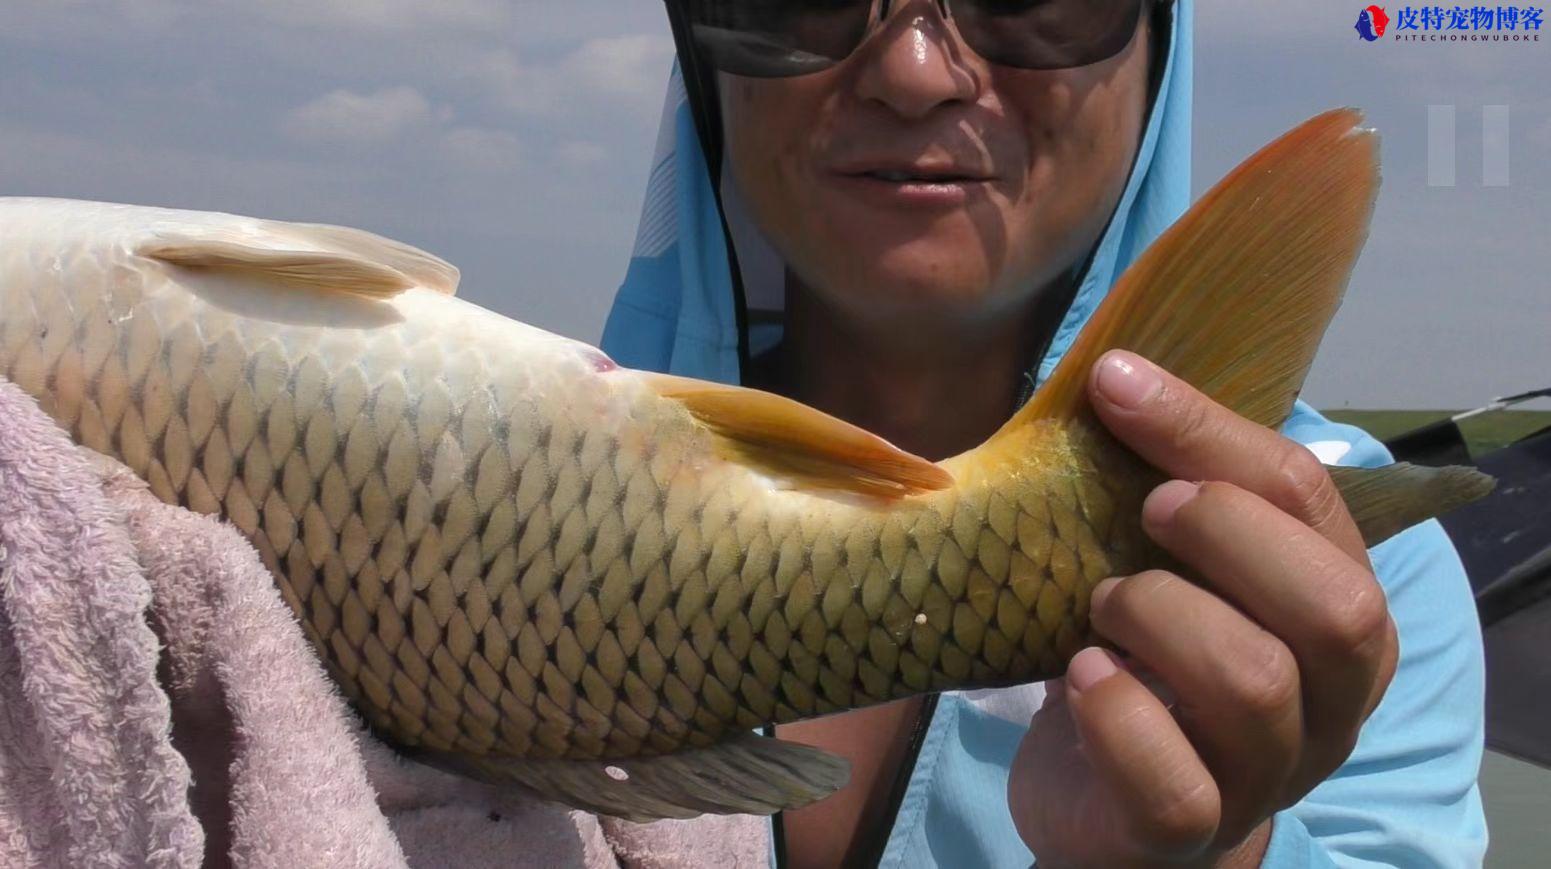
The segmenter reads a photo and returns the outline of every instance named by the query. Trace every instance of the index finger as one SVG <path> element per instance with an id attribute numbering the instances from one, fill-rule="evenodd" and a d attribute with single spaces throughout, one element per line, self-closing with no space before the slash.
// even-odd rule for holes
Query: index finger
<path id="1" fill-rule="evenodd" d="M 1273 431 L 1243 418 L 1137 354 L 1116 350 L 1104 354 L 1091 372 L 1088 392 L 1096 414 L 1111 432 L 1146 461 L 1173 478 L 1227 482 L 1253 492 L 1320 533 L 1361 564 L 1369 565 L 1366 547 L 1360 533 L 1331 477 L 1311 451 Z"/>

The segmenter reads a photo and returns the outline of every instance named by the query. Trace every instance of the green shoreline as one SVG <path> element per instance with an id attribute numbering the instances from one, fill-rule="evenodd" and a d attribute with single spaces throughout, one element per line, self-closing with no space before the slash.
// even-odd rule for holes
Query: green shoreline
<path id="1" fill-rule="evenodd" d="M 1535 431 L 1551 425 L 1551 411 L 1509 410 L 1472 417 L 1459 424 L 1473 454 L 1478 456 L 1511 443 Z M 1338 409 L 1321 411 L 1330 419 L 1362 428 L 1378 439 L 1384 440 L 1451 416 L 1459 411 L 1441 410 L 1380 410 Z"/>

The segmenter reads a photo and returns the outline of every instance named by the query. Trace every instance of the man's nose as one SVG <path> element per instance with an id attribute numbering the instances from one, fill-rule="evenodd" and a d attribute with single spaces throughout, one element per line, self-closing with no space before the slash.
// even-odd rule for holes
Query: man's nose
<path id="1" fill-rule="evenodd" d="M 883 104 L 901 117 L 913 120 L 922 118 L 942 104 L 973 100 L 985 74 L 979 59 L 965 46 L 955 30 L 944 18 L 936 0 L 906 0 L 893 9 L 880 30 L 859 49 L 863 54 L 856 87 L 861 98 Z"/>

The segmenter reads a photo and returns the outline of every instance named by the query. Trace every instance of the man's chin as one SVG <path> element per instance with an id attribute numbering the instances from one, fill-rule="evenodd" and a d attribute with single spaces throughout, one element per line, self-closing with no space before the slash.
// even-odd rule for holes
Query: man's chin
<path id="1" fill-rule="evenodd" d="M 852 275 L 844 284 L 820 290 L 820 294 L 827 297 L 831 306 L 852 312 L 855 317 L 879 322 L 916 320 L 927 321 L 962 321 L 966 322 L 976 319 L 995 303 L 987 280 L 973 278 L 959 278 L 925 269 L 905 268 L 883 268 Z"/>

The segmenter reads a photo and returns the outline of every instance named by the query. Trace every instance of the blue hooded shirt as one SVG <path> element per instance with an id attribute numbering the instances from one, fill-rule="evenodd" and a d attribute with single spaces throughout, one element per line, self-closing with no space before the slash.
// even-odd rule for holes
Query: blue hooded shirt
<path id="1" fill-rule="evenodd" d="M 1468 583 L 1452 544 L 1435 521 L 1398 534 L 1369 553 L 1398 629 L 1401 657 L 1394 680 L 1345 764 L 1295 806 L 1276 815 L 1264 866 L 1479 866 L 1485 853 L 1486 833 L 1477 784 L 1483 741 L 1484 668 L 1480 632 Z M 729 248 L 733 244 L 750 307 L 779 307 L 781 264 L 745 218 L 733 194 L 725 205 L 729 236 L 678 69 L 670 81 L 634 252 L 605 329 L 602 348 L 622 365 L 729 383 L 741 382 L 741 356 L 779 341 L 778 324 L 742 333 Z M 882 867 L 1030 866 L 1033 857 L 1016 832 L 1006 802 L 1007 775 L 1017 746 L 1044 694 L 1040 685 L 942 695 L 931 715 L 880 860 Z M 1160 83 L 1126 189 L 1082 276 L 1077 291 L 1034 378 L 1046 379 L 1123 270 L 1188 207 L 1190 194 L 1192 2 L 1176 0 Z M 1283 428 L 1284 435 L 1309 447 L 1327 463 L 1371 467 L 1393 461 L 1382 445 L 1357 428 L 1331 423 L 1300 401 Z"/>

